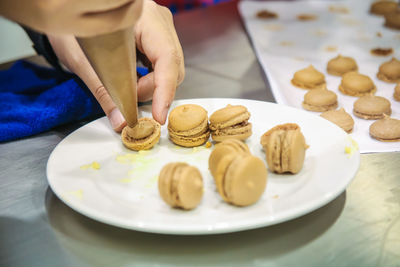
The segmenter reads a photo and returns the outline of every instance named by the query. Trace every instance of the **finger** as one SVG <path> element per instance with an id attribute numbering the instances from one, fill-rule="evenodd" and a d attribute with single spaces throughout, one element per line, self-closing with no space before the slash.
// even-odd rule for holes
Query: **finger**
<path id="1" fill-rule="evenodd" d="M 152 99 L 155 88 L 154 77 L 154 72 L 152 72 L 142 77 L 138 80 L 137 91 L 138 97 L 138 101 L 143 102 L 148 101 Z"/>
<path id="2" fill-rule="evenodd" d="M 155 88 L 153 96 L 152 112 L 154 119 L 163 125 L 165 123 L 169 108 L 174 98 L 177 85 L 177 80 L 179 69 L 179 60 L 177 53 L 172 52 L 164 54 L 156 61 L 154 71 L 154 78 Z"/>

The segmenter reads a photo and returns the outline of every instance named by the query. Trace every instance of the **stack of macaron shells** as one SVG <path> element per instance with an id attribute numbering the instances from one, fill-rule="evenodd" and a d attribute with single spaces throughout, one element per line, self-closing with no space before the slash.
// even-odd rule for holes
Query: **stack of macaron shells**
<path id="1" fill-rule="evenodd" d="M 158 187 L 161 198 L 172 207 L 187 210 L 195 209 L 201 201 L 203 194 L 203 179 L 199 170 L 195 167 L 183 162 L 173 162 L 164 166 L 161 171 L 158 180 Z"/>
<path id="2" fill-rule="evenodd" d="M 252 132 L 252 125 L 249 121 L 250 117 L 250 114 L 246 107 L 241 105 L 228 105 L 225 107 L 215 111 L 210 117 L 210 122 L 211 136 L 214 141 L 219 142 L 224 140 L 233 138 L 240 140 L 245 140 L 251 136 Z"/>
<path id="3" fill-rule="evenodd" d="M 267 163 L 270 170 L 279 174 L 288 172 L 294 174 L 298 173 L 302 169 L 304 162 L 306 150 L 308 146 L 299 126 L 294 123 L 287 123 L 285 124 L 278 125 L 265 132 L 261 137 L 260 142 L 264 149 L 266 154 Z"/>
<path id="4" fill-rule="evenodd" d="M 390 101 L 385 98 L 380 96 L 370 95 L 365 96 L 361 97 L 354 102 L 353 107 L 353 111 L 354 115 L 362 119 L 370 120 L 374 120 L 383 118 L 384 114 L 391 115 L 391 105 Z"/>
<path id="5" fill-rule="evenodd" d="M 211 154 L 209 160 L 209 168 L 213 176 L 218 191 L 223 200 L 228 203 L 238 206 L 247 206 L 256 203 L 261 197 L 265 190 L 267 181 L 267 169 L 263 161 L 259 158 L 252 155 L 245 144 L 235 139 L 227 139 L 218 144 Z"/>
<path id="6" fill-rule="evenodd" d="M 144 117 L 139 119 L 137 124 L 133 127 L 125 126 L 121 134 L 121 138 L 124 145 L 128 148 L 135 151 L 151 149 L 154 145 L 158 143 L 161 135 L 161 128 L 160 124 L 153 119 Z"/>
<path id="7" fill-rule="evenodd" d="M 185 104 L 176 107 L 171 111 L 168 117 L 168 127 L 169 139 L 174 143 L 180 146 L 187 147 L 194 147 L 199 146 L 203 144 L 209 139 L 210 133 L 208 121 L 207 111 L 202 107 L 198 105 L 192 104 Z"/>

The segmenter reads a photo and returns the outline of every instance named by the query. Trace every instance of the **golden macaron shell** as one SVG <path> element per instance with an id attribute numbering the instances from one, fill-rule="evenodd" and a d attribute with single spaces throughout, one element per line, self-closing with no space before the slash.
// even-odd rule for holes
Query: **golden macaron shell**
<path id="1" fill-rule="evenodd" d="M 379 96 L 369 95 L 361 97 L 354 102 L 353 107 L 353 111 L 354 115 L 360 118 L 365 119 L 372 119 L 374 120 L 383 118 L 384 114 L 391 115 L 391 106 L 390 101 L 383 97 Z"/>
<path id="2" fill-rule="evenodd" d="M 338 110 L 330 110 L 323 113 L 320 116 L 330 121 L 338 126 L 348 133 L 351 133 L 354 127 L 354 120 L 351 116 L 351 115 L 347 113 L 344 109 L 345 108 L 342 108 Z"/>
<path id="3" fill-rule="evenodd" d="M 337 94 L 332 91 L 325 89 L 315 89 L 307 92 L 304 96 L 304 100 L 302 104 L 303 108 L 307 110 L 312 111 L 321 112 L 329 110 L 336 109 L 338 105 L 337 98 Z"/>
<path id="4" fill-rule="evenodd" d="M 284 173 L 289 172 L 295 174 L 299 172 L 302 168 L 304 163 L 306 149 L 308 148 L 303 135 L 298 125 L 293 123 L 287 123 L 285 124 L 277 125 L 262 135 L 260 142 L 264 149 L 266 154 L 267 163 L 270 170 L 277 173 Z"/>
<path id="5" fill-rule="evenodd" d="M 372 2 L 370 9 L 370 13 L 372 14 L 379 15 L 383 15 L 394 12 L 395 11 L 398 9 L 398 3 L 394 1 L 377 1 L 373 3 Z"/>
<path id="6" fill-rule="evenodd" d="M 378 79 L 382 80 L 383 81 L 391 83 L 395 83 L 400 82 L 400 61 L 395 58 L 393 58 L 389 61 L 385 62 L 379 67 L 379 71 L 377 74 Z"/>
<path id="7" fill-rule="evenodd" d="M 400 101 L 400 83 L 399 83 L 395 86 L 393 96 L 395 100 Z"/>
<path id="8" fill-rule="evenodd" d="M 379 120 L 372 123 L 369 129 L 370 136 L 376 139 L 377 140 L 387 142 L 396 142 L 400 141 L 400 120 L 392 118 L 388 116 L 384 116 L 384 118 Z"/>
<path id="9" fill-rule="evenodd" d="M 139 119 L 136 126 L 132 128 L 128 126 L 125 126 L 121 134 L 121 138 L 124 145 L 128 148 L 135 151 L 151 149 L 158 142 L 160 138 L 161 132 L 161 128 L 160 124 L 151 118 L 143 118 L 145 117 Z"/>
<path id="10" fill-rule="evenodd" d="M 384 15 L 385 19 L 385 23 L 384 26 L 389 28 L 396 29 L 400 29 L 400 11 L 399 9 L 393 12 L 389 13 L 388 13 Z"/>
<path id="11" fill-rule="evenodd" d="M 330 60 L 327 65 L 327 72 L 332 75 L 339 76 L 341 76 L 348 72 L 355 71 L 359 70 L 356 62 L 353 58 L 349 57 L 346 57 L 339 55 L 338 56 Z"/>
<path id="12" fill-rule="evenodd" d="M 246 107 L 239 105 L 227 105 L 226 107 L 218 110 L 213 113 L 210 117 L 210 126 L 212 139 L 217 142 L 220 142 L 232 138 L 240 140 L 245 140 L 252 135 L 252 125 L 248 122 L 250 115 Z"/>
<path id="13" fill-rule="evenodd" d="M 201 200 L 203 195 L 203 182 L 201 174 L 197 168 L 182 162 L 177 162 L 173 163 L 169 163 L 163 167 L 160 173 L 158 181 L 158 187 L 161 198 L 169 205 L 172 207 L 181 208 L 187 210 L 197 207 Z"/>
<path id="14" fill-rule="evenodd" d="M 313 65 L 311 65 L 306 68 L 300 70 L 294 73 L 294 75 L 291 81 L 294 86 L 304 89 L 314 89 L 325 88 L 326 86 L 325 78 L 324 74 L 320 72 L 313 67 Z"/>
<path id="15" fill-rule="evenodd" d="M 199 146 L 203 144 L 209 139 L 210 133 L 208 126 L 208 122 L 207 111 L 199 105 L 191 104 L 186 104 L 174 108 L 170 113 L 168 119 L 168 127 L 169 137 L 172 142 L 178 145 L 185 147 L 192 147 Z"/>
<path id="16" fill-rule="evenodd" d="M 373 93 L 377 92 L 376 91 L 376 87 L 370 77 L 364 75 L 357 72 L 347 72 L 349 73 L 345 73 L 342 77 L 341 83 L 339 86 L 339 90 L 344 94 L 352 96 L 361 96 Z"/>
<path id="17" fill-rule="evenodd" d="M 236 139 L 227 139 L 217 144 L 211 153 L 209 157 L 208 163 L 209 169 L 212 175 L 215 176 L 217 168 L 221 159 L 226 155 L 232 153 L 250 153 L 250 151 L 247 145 L 241 141 Z"/>

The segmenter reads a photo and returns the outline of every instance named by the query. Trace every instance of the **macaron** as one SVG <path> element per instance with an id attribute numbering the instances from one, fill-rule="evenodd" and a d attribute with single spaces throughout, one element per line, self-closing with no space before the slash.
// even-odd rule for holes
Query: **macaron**
<path id="1" fill-rule="evenodd" d="M 353 107 L 353 114 L 358 117 L 364 119 L 370 120 L 374 120 L 383 118 L 384 114 L 389 115 L 391 114 L 391 106 L 390 101 L 383 97 L 379 96 L 370 95 L 366 95 L 361 97 L 354 102 Z"/>
<path id="2" fill-rule="evenodd" d="M 252 124 L 248 122 L 250 114 L 246 107 L 241 105 L 227 105 L 227 106 L 214 112 L 210 117 L 210 126 L 212 139 L 217 142 L 223 141 L 227 139 L 232 139 L 245 140 L 252 135 Z"/>
<path id="3" fill-rule="evenodd" d="M 209 157 L 208 163 L 209 165 L 209 169 L 213 177 L 216 173 L 217 166 L 218 166 L 221 159 L 228 154 L 235 153 L 241 153 L 250 154 L 250 151 L 247 145 L 243 142 L 239 140 L 235 139 L 227 139 L 217 144 L 214 149 L 211 153 Z"/>
<path id="4" fill-rule="evenodd" d="M 267 176 L 268 172 L 264 163 L 261 159 L 250 154 L 242 153 L 231 153 L 222 158 L 219 162 L 214 178 L 216 183 L 217 189 L 223 200 L 237 206 L 247 206 L 253 204 L 259 200 L 265 190 L 267 181 Z"/>
<path id="5" fill-rule="evenodd" d="M 394 1 L 389 1 L 383 0 L 385 1 L 377 1 L 371 4 L 370 9 L 370 13 L 372 14 L 379 15 L 383 15 L 394 12 L 397 8 L 398 10 L 398 3 Z"/>
<path id="6" fill-rule="evenodd" d="M 324 88 L 326 87 L 326 83 L 324 74 L 315 69 L 313 65 L 308 66 L 308 67 L 295 72 L 291 82 L 294 86 L 304 89 L 317 89 Z"/>
<path id="7" fill-rule="evenodd" d="M 370 136 L 375 139 L 380 141 L 389 142 L 396 142 L 400 141 L 400 120 L 392 118 L 388 116 L 384 116 L 384 118 L 376 121 L 372 123 L 369 129 Z"/>
<path id="8" fill-rule="evenodd" d="M 345 108 L 342 108 L 338 110 L 330 110 L 323 113 L 320 116 L 330 121 L 338 126 L 348 133 L 351 133 L 354 127 L 354 120 L 351 116 L 351 115 L 347 113 L 344 109 Z"/>
<path id="9" fill-rule="evenodd" d="M 348 72 L 355 71 L 359 70 L 356 62 L 353 58 L 349 57 L 342 56 L 339 54 L 338 56 L 328 61 L 327 68 L 327 72 L 332 75 L 339 76 L 341 76 Z"/>
<path id="10" fill-rule="evenodd" d="M 175 107 L 170 113 L 168 117 L 168 125 L 169 139 L 174 143 L 180 146 L 187 147 L 194 147 L 199 146 L 203 144 L 209 139 L 210 133 L 208 125 L 208 121 L 207 112 L 204 108 L 198 105 L 192 104 L 187 104 Z"/>
<path id="11" fill-rule="evenodd" d="M 159 175 L 158 182 L 158 187 L 161 198 L 171 207 L 180 208 L 187 210 L 197 207 L 201 200 L 203 195 L 203 180 L 201 174 L 197 168 L 182 162 L 175 162 L 167 164 L 163 167 Z"/>
<path id="12" fill-rule="evenodd" d="M 151 149 L 154 145 L 158 143 L 161 133 L 161 128 L 160 124 L 151 118 L 146 118 L 144 117 L 139 119 L 137 124 L 133 127 L 125 126 L 121 134 L 121 138 L 124 145 L 128 148 L 135 151 Z"/>
<path id="13" fill-rule="evenodd" d="M 400 61 L 395 58 L 393 58 L 389 61 L 385 62 L 379 66 L 379 71 L 377 74 L 377 78 L 383 81 L 390 83 L 396 83 L 400 82 Z"/>
<path id="14" fill-rule="evenodd" d="M 347 72 L 349 73 L 345 73 L 342 77 L 341 83 L 339 86 L 339 90 L 344 94 L 352 96 L 361 96 L 373 93 L 377 92 L 376 91 L 376 87 L 371 78 L 365 75 L 361 74 L 357 72 Z"/>
<path id="15" fill-rule="evenodd" d="M 332 91 L 325 89 L 314 89 L 316 90 L 311 90 L 307 92 L 304 96 L 304 100 L 302 104 L 303 108 L 307 110 L 312 111 L 321 112 L 329 110 L 336 109 L 338 105 L 337 98 L 337 94 Z"/>
<path id="16" fill-rule="evenodd" d="M 267 163 L 270 170 L 277 173 L 284 173 L 289 172 L 295 174 L 299 172 L 302 168 L 304 163 L 306 149 L 309 147 L 305 144 L 305 139 L 298 125 L 294 123 L 287 123 L 285 124 L 277 125 L 262 135 L 260 142 L 264 149 L 266 154 Z"/>
<path id="17" fill-rule="evenodd" d="M 395 100 L 400 101 L 400 83 L 399 83 L 395 86 L 393 96 Z"/>
<path id="18" fill-rule="evenodd" d="M 390 28 L 399 30 L 400 28 L 400 9 L 397 9 L 396 11 L 390 13 L 384 14 L 385 20 L 384 26 Z"/>

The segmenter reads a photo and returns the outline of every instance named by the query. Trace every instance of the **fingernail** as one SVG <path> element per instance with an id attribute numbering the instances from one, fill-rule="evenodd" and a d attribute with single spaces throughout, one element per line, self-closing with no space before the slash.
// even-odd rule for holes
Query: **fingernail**
<path id="1" fill-rule="evenodd" d="M 112 127 L 115 130 L 119 130 L 123 124 L 124 124 L 125 120 L 123 116 L 119 110 L 118 108 L 114 108 L 108 116 Z"/>

